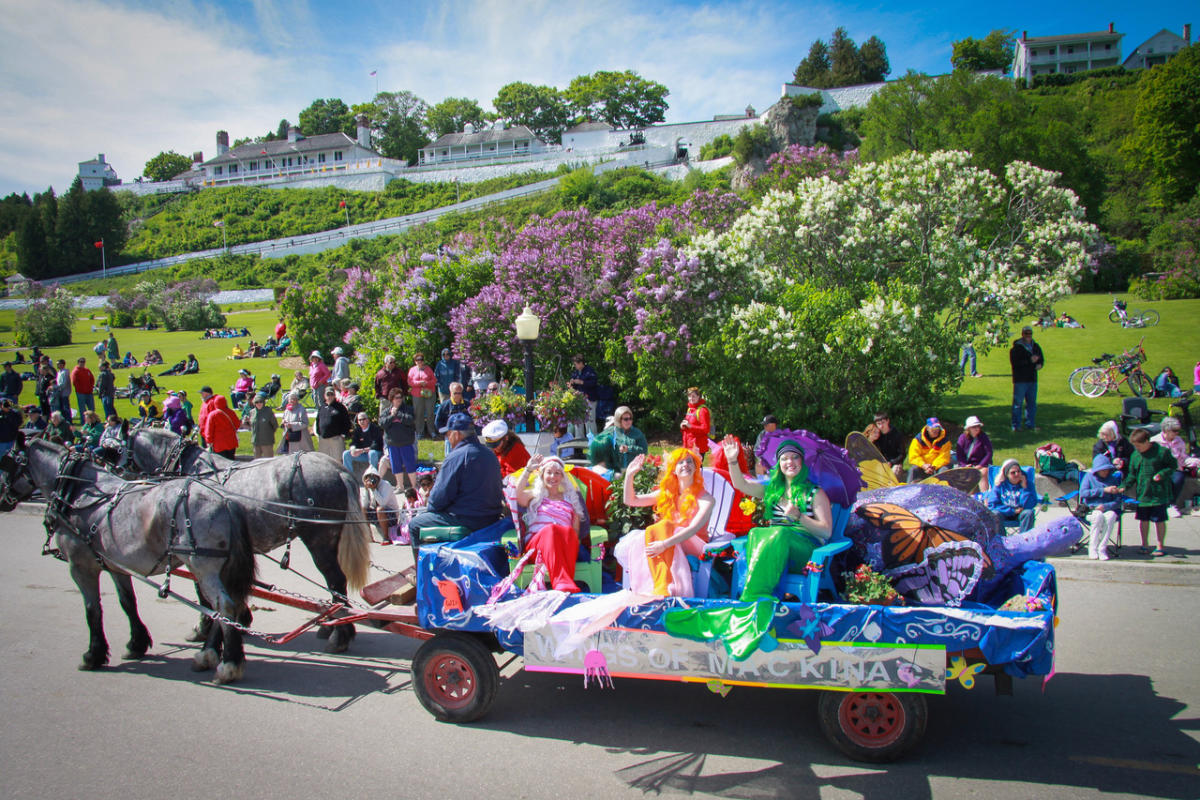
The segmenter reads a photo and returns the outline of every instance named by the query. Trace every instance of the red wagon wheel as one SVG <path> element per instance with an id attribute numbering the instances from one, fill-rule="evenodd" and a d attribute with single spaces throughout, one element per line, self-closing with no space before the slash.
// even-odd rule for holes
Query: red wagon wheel
<path id="1" fill-rule="evenodd" d="M 872 762 L 892 761 L 915 744 L 923 734 L 927 719 L 927 708 L 924 696 L 908 693 L 865 692 L 823 692 L 818 705 L 818 710 L 822 730 L 832 743 L 853 759 Z"/>
<path id="2" fill-rule="evenodd" d="M 422 644 L 413 661 L 414 690 L 423 706 L 439 720 L 454 722 L 470 722 L 483 716 L 492 705 L 499 682 L 499 670 L 493 656 L 479 640 L 469 635 L 450 633 L 438 635 Z"/>

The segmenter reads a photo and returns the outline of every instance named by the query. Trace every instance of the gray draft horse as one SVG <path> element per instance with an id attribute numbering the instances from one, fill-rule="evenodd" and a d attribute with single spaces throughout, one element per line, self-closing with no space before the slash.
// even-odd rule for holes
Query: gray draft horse
<path id="1" fill-rule="evenodd" d="M 256 571 L 245 518 L 238 508 L 227 503 L 216 488 L 195 479 L 185 478 L 155 483 L 125 481 L 59 445 L 39 438 L 28 443 L 26 454 L 6 454 L 4 461 L 7 478 L 0 510 L 9 510 L 32 491 L 22 491 L 26 475 L 48 500 L 47 524 L 82 596 L 91 640 L 79 669 L 95 670 L 109 662 L 109 647 L 103 630 L 99 576 L 108 570 L 116 585 L 120 604 L 129 619 L 131 636 L 124 657 L 134 659 L 142 657 L 153 642 L 137 611 L 131 573 L 147 576 L 162 574 L 182 563 L 192 572 L 202 592 L 226 620 L 235 620 L 247 610 L 246 602 Z M 224 622 L 214 626 L 209 640 L 194 659 L 193 670 L 216 668 L 215 683 L 225 684 L 242 678 L 245 659 L 241 631 Z"/>
<path id="2" fill-rule="evenodd" d="M 227 500 L 240 506 L 246 517 L 254 552 L 266 553 L 298 537 L 305 544 L 335 601 L 345 601 L 347 590 L 357 591 L 365 585 L 369 574 L 371 531 L 362 512 L 357 484 L 341 465 L 322 453 L 308 452 L 246 462 L 234 461 L 211 453 L 166 429 L 141 427 L 131 433 L 126 452 L 126 467 L 151 476 L 192 475 L 220 485 Z M 345 652 L 356 633 L 352 624 L 333 626 L 326 652 Z"/>

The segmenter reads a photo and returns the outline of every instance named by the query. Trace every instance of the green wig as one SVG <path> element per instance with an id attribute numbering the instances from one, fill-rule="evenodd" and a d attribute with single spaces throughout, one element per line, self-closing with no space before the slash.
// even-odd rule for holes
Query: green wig
<path id="1" fill-rule="evenodd" d="M 776 462 L 770 473 L 768 481 L 764 488 L 764 513 L 769 517 L 775 507 L 786 498 L 804 514 L 808 514 L 817 489 L 809 480 L 809 470 L 800 444 L 793 439 L 784 439 L 776 449 Z M 803 465 L 799 473 L 792 481 L 790 487 L 779 466 L 779 455 L 787 449 L 799 453 Z"/>

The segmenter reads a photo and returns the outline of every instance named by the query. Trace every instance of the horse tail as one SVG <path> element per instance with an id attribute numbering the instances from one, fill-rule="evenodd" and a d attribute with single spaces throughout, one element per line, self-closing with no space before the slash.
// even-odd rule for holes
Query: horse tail
<path id="1" fill-rule="evenodd" d="M 248 525 L 243 513 L 227 507 L 230 520 L 229 555 L 221 571 L 221 581 L 230 598 L 239 606 L 245 603 L 249 595 L 256 577 L 256 563 Z"/>
<path id="2" fill-rule="evenodd" d="M 338 546 L 338 563 L 346 578 L 348 591 L 358 591 L 367 584 L 370 564 L 370 546 L 372 539 L 371 529 L 362 511 L 357 487 L 348 476 L 343 476 L 343 481 L 347 494 L 347 503 L 346 522 L 342 525 Z"/>

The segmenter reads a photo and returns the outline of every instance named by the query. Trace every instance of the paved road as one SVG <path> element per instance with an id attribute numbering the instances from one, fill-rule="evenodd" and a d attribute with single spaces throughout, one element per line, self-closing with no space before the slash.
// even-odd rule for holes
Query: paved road
<path id="1" fill-rule="evenodd" d="M 191 647 L 182 643 L 193 613 L 139 586 L 143 615 L 157 641 L 148 658 L 92 674 L 75 671 L 86 640 L 81 603 L 63 564 L 38 555 L 42 537 L 40 517 L 20 510 L 4 518 L 5 557 L 0 563 L 0 648 L 6 659 L 0 691 L 0 798 L 201 798 L 243 796 L 302 798 L 602 798 L 668 796 L 743 798 L 994 798 L 1200 797 L 1200 673 L 1195 666 L 1200 627 L 1200 569 L 1167 565 L 1142 566 L 1126 561 L 1102 565 L 1075 558 L 1062 561 L 1058 672 L 1045 688 L 1033 680 L 1017 681 L 1015 697 L 995 697 L 988 682 L 931 699 L 929 728 L 923 744 L 903 763 L 877 768 L 846 761 L 824 741 L 816 725 L 813 693 L 735 689 L 724 699 L 699 686 L 619 680 L 615 691 L 585 690 L 577 678 L 520 672 L 510 665 L 490 716 L 471 726 L 440 725 L 422 710 L 409 688 L 414 641 L 373 630 L 361 632 L 350 655 L 326 656 L 311 633 L 282 648 L 253 642 L 245 681 L 219 688 L 189 670 Z M 118 656 L 127 630 L 110 586 L 106 584 L 107 629 Z M 300 619 L 296 611 L 257 610 L 255 627 L 282 632 Z M 406 557 L 399 548 L 377 548 L 376 560 L 394 567 Z M 311 592 L 264 563 L 263 577 Z M 302 569 L 308 560 L 297 552 L 292 561 Z"/>

